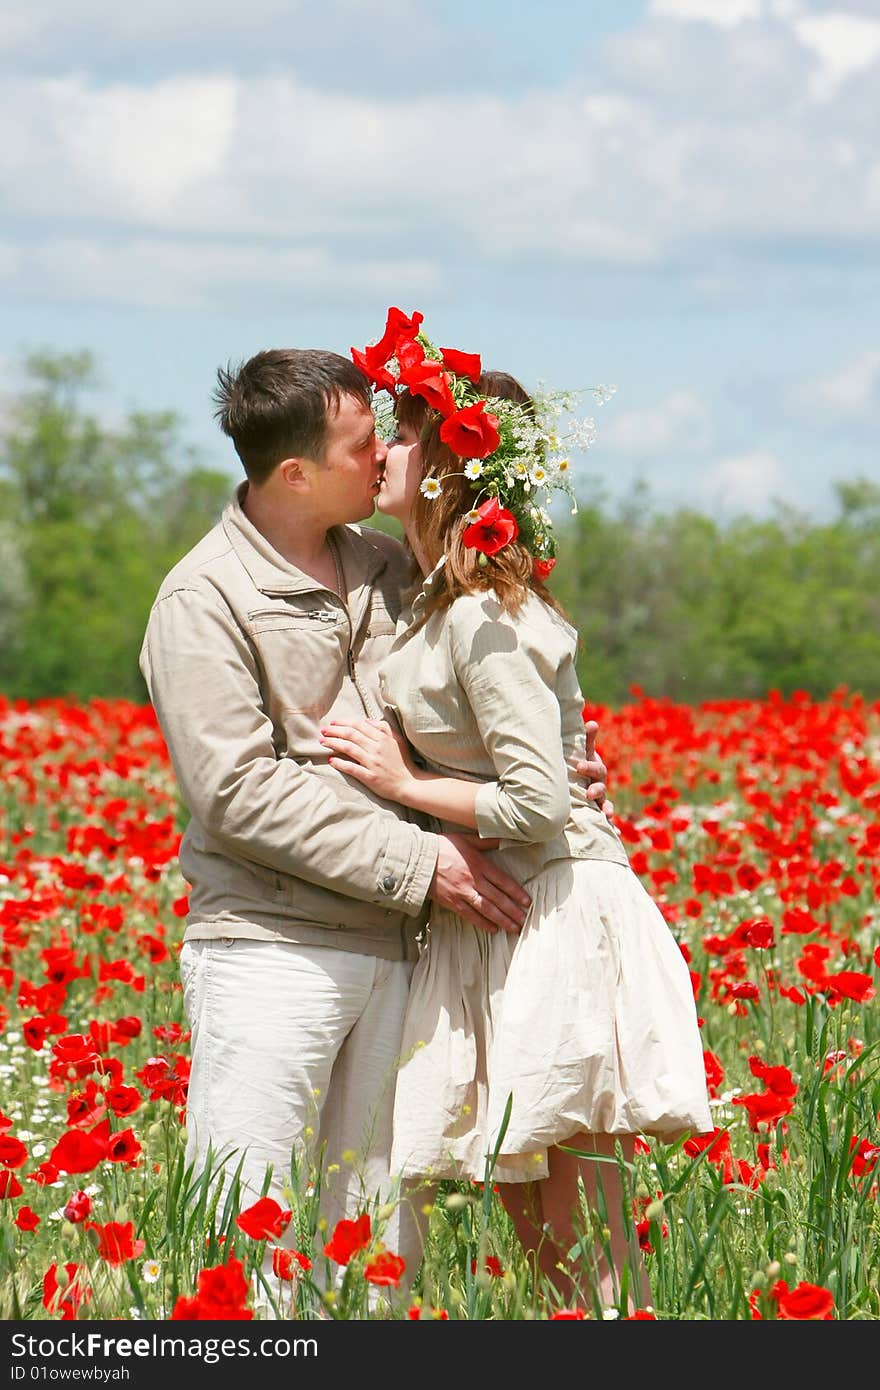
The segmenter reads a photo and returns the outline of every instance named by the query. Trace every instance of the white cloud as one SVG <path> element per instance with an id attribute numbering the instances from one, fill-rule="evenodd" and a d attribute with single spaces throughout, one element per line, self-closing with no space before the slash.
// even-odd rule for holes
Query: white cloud
<path id="1" fill-rule="evenodd" d="M 788 393 L 786 403 L 789 416 L 831 426 L 871 424 L 880 421 L 880 350 L 866 349 L 830 373 L 795 384 Z"/>
<path id="2" fill-rule="evenodd" d="M 873 244 L 880 229 L 880 169 L 872 133 L 880 120 L 880 87 L 867 63 L 880 22 L 841 12 L 811 15 L 784 0 L 763 8 L 742 0 L 653 0 L 649 22 L 618 33 L 591 56 L 595 66 L 570 83 L 492 92 L 475 80 L 437 91 L 415 79 L 419 67 L 402 65 L 370 89 L 338 90 L 324 79 L 327 57 L 305 76 L 304 50 L 288 51 L 281 35 L 289 13 L 306 23 L 304 4 L 286 8 L 280 0 L 256 0 L 247 12 L 218 0 L 215 29 L 237 34 L 245 16 L 263 35 L 278 37 L 278 66 L 257 76 L 240 67 L 201 71 L 107 83 L 84 69 L 49 79 L 19 72 L 0 87 L 0 197 L 6 209 L 3 254 L 32 267 L 49 241 L 65 245 L 65 264 L 88 268 L 74 294 L 101 283 L 90 257 L 108 265 L 106 297 L 117 301 L 116 273 L 126 254 L 134 267 L 151 241 L 169 246 L 169 282 L 181 277 L 187 243 L 208 249 L 191 293 L 203 294 L 210 269 L 263 293 L 263 263 L 274 253 L 299 284 L 301 260 L 318 252 L 356 279 L 366 265 L 416 265 L 432 284 L 465 274 L 507 282 L 512 293 L 540 295 L 552 279 L 586 303 L 589 274 L 611 268 L 672 273 L 709 301 L 737 297 L 764 260 L 790 265 L 798 250 Z M 208 9 L 162 1 L 148 15 L 164 42 L 207 22 Z M 63 29 L 69 10 L 52 0 L 33 7 L 39 33 Z M 148 21 L 118 7 L 106 21 L 113 35 L 141 29 Z M 407 7 L 402 0 L 382 0 L 378 16 L 385 27 Z M 76 11 L 98 33 L 100 0 L 89 0 Z M 330 0 L 337 20 L 359 14 L 355 0 Z M 811 83 L 831 77 L 820 108 L 808 99 Z M 132 302 L 144 302 L 140 284 L 131 284 Z M 415 29 L 404 27 L 403 43 L 415 43 Z M 700 11 L 707 24 L 680 23 Z M 359 42 L 357 25 L 339 43 Z M 861 70 L 854 56 L 863 35 Z"/>
<path id="3" fill-rule="evenodd" d="M 134 237 L 111 241 L 81 237 L 51 237 L 25 245 L 0 244 L 0 291 L 11 297 L 40 297 L 52 301 L 157 308 L 280 308 L 306 304 L 353 304 L 411 296 L 440 295 L 444 288 L 441 276 L 433 266 L 415 256 L 406 259 L 342 258 L 317 245 L 296 249 L 269 244 Z"/>
<path id="4" fill-rule="evenodd" d="M 650 0 L 648 13 L 656 18 L 690 21 L 700 21 L 723 27 L 735 26 L 746 20 L 760 19 L 763 10 L 762 0 Z"/>
<path id="5" fill-rule="evenodd" d="M 758 448 L 752 451 L 723 458 L 702 473 L 697 480 L 696 487 L 705 505 L 713 511 L 723 513 L 754 513 L 766 510 L 775 499 L 781 496 L 787 480 L 784 466 L 776 454 L 766 448 Z"/>
<path id="6" fill-rule="evenodd" d="M 654 407 L 629 411 L 602 420 L 601 446 L 611 452 L 637 456 L 650 456 L 702 452 L 710 443 L 712 434 L 708 411 L 698 396 L 686 389 L 671 393 Z"/>
<path id="7" fill-rule="evenodd" d="M 822 70 L 814 77 L 811 88 L 815 95 L 823 99 L 832 95 L 849 76 L 870 68 L 880 56 L 880 20 L 840 11 L 826 13 L 802 17 L 795 22 L 794 31 L 805 46 L 814 52 L 821 62 Z"/>

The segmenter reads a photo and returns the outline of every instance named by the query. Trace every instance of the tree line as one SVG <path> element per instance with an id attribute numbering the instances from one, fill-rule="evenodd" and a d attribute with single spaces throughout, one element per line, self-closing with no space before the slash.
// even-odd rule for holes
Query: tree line
<path id="1" fill-rule="evenodd" d="M 590 701 L 615 704 L 628 700 L 632 687 L 680 701 L 760 697 L 773 687 L 785 694 L 801 688 L 820 698 L 843 684 L 872 698 L 880 696 L 880 485 L 860 478 L 836 486 L 836 514 L 821 522 L 782 505 L 768 518 L 743 517 L 724 523 L 691 509 L 662 510 L 642 487 L 621 504 L 593 503 L 557 521 L 560 557 L 550 584 L 581 636 L 579 667 L 583 690 Z M 91 355 L 40 352 L 26 359 L 24 387 L 4 409 L 0 432 L 0 692 L 27 700 L 48 696 L 147 698 L 136 662 L 150 606 L 167 569 L 216 521 L 233 488 L 229 475 L 205 467 L 182 441 L 181 422 L 171 413 L 132 412 L 116 425 L 100 421 L 83 404 L 95 370 Z"/>

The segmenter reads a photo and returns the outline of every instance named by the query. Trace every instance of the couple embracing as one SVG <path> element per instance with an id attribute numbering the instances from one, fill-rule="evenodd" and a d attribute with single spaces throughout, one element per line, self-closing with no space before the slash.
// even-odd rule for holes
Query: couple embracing
<path id="1" fill-rule="evenodd" d="M 480 1179 L 504 1129 L 493 1177 L 524 1250 L 563 1301 L 576 1295 L 577 1272 L 565 1260 L 580 1231 L 579 1181 L 589 1201 L 601 1180 L 609 1215 L 610 1259 L 600 1264 L 603 1300 L 613 1303 L 630 1242 L 613 1155 L 616 1141 L 630 1160 L 637 1135 L 712 1131 L 690 974 L 661 914 L 642 887 L 602 806 L 604 771 L 585 732 L 575 665 L 577 637 L 545 584 L 555 553 L 551 519 L 539 500 L 565 477 L 549 431 L 523 387 L 504 373 L 484 371 L 477 355 L 435 348 L 420 330 L 421 317 L 391 310 L 382 340 L 349 359 L 323 350 L 269 350 L 218 376 L 217 413 L 246 474 L 219 523 L 166 577 L 150 615 L 140 662 L 190 817 L 179 858 L 192 891 L 180 967 L 193 1047 L 187 1117 L 188 1157 L 199 1169 L 212 1153 L 232 1152 L 255 1199 L 271 1168 L 270 1194 L 282 1202 L 294 1155 L 323 1153 L 327 1221 L 385 1204 L 384 1241 L 415 1275 L 421 1255 L 420 1199 L 407 1200 L 415 1180 Z M 377 438 L 373 391 L 387 391 L 394 420 L 390 445 Z M 376 508 L 402 523 L 407 545 L 360 525 Z M 635 1302 L 649 1298 L 644 1270 L 630 1271 Z"/>

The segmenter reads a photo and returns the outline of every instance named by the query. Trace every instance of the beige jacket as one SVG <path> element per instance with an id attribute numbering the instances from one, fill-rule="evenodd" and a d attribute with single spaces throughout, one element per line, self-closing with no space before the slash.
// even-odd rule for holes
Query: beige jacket
<path id="1" fill-rule="evenodd" d="M 511 875 L 524 883 L 551 860 L 568 857 L 600 859 L 628 866 L 627 854 L 618 835 L 599 808 L 587 799 L 585 785 L 574 772 L 573 759 L 584 756 L 583 698 L 576 674 L 577 631 L 532 593 L 515 616 L 507 615 L 491 591 L 462 596 L 422 621 L 428 598 L 443 581 L 442 560 L 399 623 L 398 637 L 383 665 L 380 687 L 384 699 L 427 766 L 439 772 L 482 782 L 475 800 L 479 835 L 502 840 L 496 856 Z"/>
<path id="2" fill-rule="evenodd" d="M 401 590 L 409 576 L 402 546 L 380 532 L 333 527 L 347 587 L 346 602 L 285 561 L 250 523 L 240 505 L 244 484 L 214 529 L 166 576 L 149 617 L 140 664 L 190 817 L 180 851 L 181 870 L 191 886 L 186 938 L 243 937 L 327 945 L 393 959 L 414 958 L 437 856 L 437 836 L 425 830 L 415 814 L 386 801 L 330 768 L 318 734 L 323 721 L 379 717 L 378 669 L 393 640 Z"/>

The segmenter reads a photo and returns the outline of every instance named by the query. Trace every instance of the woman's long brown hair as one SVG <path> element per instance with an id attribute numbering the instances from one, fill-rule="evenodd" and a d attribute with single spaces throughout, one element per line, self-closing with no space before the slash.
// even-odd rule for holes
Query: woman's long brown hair
<path id="1" fill-rule="evenodd" d="M 413 505 L 413 526 L 432 568 L 446 554 L 445 583 L 426 605 L 425 616 L 452 603 L 460 595 L 492 588 L 505 611 L 515 614 L 531 591 L 564 617 L 564 610 L 543 582 L 533 575 L 533 556 L 520 541 L 511 542 L 495 555 L 487 556 L 485 566 L 479 563 L 480 552 L 463 545 L 462 536 L 468 524 L 465 514 L 472 509 L 475 491 L 463 473 L 463 461 L 439 439 L 441 420 L 421 398 L 407 391 L 398 397 L 395 409 L 398 422 L 420 435 L 424 476 L 437 477 L 443 491 L 431 499 L 418 492 Z M 491 371 L 482 374 L 476 386 L 479 394 L 512 401 L 531 412 L 534 408 L 531 398 L 519 382 L 507 373 Z"/>

